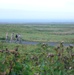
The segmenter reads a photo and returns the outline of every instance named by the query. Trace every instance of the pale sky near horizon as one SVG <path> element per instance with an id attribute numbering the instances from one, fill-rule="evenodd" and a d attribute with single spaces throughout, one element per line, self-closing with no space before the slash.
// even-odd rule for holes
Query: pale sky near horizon
<path id="1" fill-rule="evenodd" d="M 74 20 L 74 0 L 0 0 L 0 19 L 69 19 Z"/>

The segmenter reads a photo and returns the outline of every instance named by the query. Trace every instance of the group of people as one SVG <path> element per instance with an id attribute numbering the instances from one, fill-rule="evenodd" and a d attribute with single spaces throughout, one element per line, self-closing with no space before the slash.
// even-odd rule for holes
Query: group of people
<path id="1" fill-rule="evenodd" d="M 6 41 L 10 40 L 10 42 L 15 41 L 13 40 L 20 41 L 21 41 L 21 36 L 22 35 L 18 34 L 11 33 L 11 35 L 10 39 L 7 31 L 6 36 Z"/>

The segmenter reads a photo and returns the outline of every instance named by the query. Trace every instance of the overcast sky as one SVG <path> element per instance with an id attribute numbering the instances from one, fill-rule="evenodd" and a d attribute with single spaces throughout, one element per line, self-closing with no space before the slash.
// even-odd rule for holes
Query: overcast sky
<path id="1" fill-rule="evenodd" d="M 0 0 L 0 19 L 56 19 L 54 20 L 59 19 L 74 20 L 74 0 Z"/>

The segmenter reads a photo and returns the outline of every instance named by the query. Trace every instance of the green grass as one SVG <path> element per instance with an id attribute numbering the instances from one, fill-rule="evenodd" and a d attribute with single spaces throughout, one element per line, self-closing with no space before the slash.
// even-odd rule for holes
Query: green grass
<path id="1" fill-rule="evenodd" d="M 15 25 L 0 25 L 0 39 L 4 39 L 7 31 L 9 33 L 9 37 L 12 35 L 10 34 L 14 32 L 14 34 L 17 34 L 18 33 L 22 35 L 22 39 L 30 41 L 41 41 L 45 42 L 43 41 L 48 42 L 58 42 L 62 41 L 69 42 L 74 42 L 74 24 L 56 24 L 42 25 L 23 25 L 25 24 L 21 25 L 17 25 L 13 24 Z"/>
<path id="2" fill-rule="evenodd" d="M 42 44 L 42 43 L 35 45 L 28 45 L 12 43 L 8 43 L 0 42 L 0 75 L 6 75 L 4 74 L 9 75 L 73 75 L 74 73 L 74 50 L 73 46 L 65 47 L 64 47 L 61 42 L 58 47 L 53 47 L 46 44 Z M 72 24 L 59 24 L 61 25 L 57 24 L 52 24 L 47 25 L 0 25 L 0 40 L 5 39 L 6 32 L 8 32 L 10 38 L 12 32 L 14 32 L 15 36 L 18 33 L 22 35 L 22 39 L 30 41 L 34 41 L 51 42 L 58 42 L 62 41 L 69 42 L 74 42 L 74 25 Z M 13 50 L 18 46 L 18 51 Z M 11 51 L 16 51 L 13 53 L 11 53 Z M 5 49 L 7 48 L 8 50 Z"/>
<path id="3" fill-rule="evenodd" d="M 3 73 L 6 73 L 6 75 L 73 75 L 74 73 L 74 55 L 73 58 L 70 54 L 74 52 L 74 48 L 70 47 L 68 47 L 69 53 L 67 51 L 66 47 L 65 47 L 60 44 L 59 49 L 58 48 L 57 46 L 57 48 L 49 46 L 46 44 L 30 45 L 12 44 L 14 43 L 11 44 L 7 43 L 0 43 L 0 50 L 4 50 L 4 52 L 0 52 L 0 75 Z M 9 52 L 5 52 L 6 50 L 4 49 L 8 48 L 9 51 L 14 50 L 17 45 L 18 47 L 18 53 L 19 53 L 16 57 L 16 55 Z M 49 53 L 51 53 L 55 55 L 56 56 L 49 56 Z M 58 56 L 58 50 L 60 54 L 64 53 L 63 54 L 63 55 Z M 63 48 L 63 52 L 62 51 Z"/>

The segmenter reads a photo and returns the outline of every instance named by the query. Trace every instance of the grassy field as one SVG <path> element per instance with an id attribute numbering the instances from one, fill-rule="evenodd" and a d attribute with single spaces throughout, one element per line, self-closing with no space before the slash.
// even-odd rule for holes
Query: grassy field
<path id="1" fill-rule="evenodd" d="M 9 33 L 9 37 L 12 35 L 10 34 L 14 32 L 14 34 L 18 34 L 17 33 L 21 34 L 22 38 L 22 39 L 30 41 L 40 41 L 45 42 L 43 41 L 48 42 L 58 42 L 62 41 L 69 42 L 74 42 L 74 24 L 56 24 L 42 25 L 26 25 L 22 24 L 24 25 L 20 25 L 16 24 L 18 25 L 12 24 L 14 25 L 0 25 L 0 39 L 4 39 L 7 31 Z"/>
<path id="2" fill-rule="evenodd" d="M 65 48 L 61 42 L 57 47 L 53 47 L 49 46 L 46 44 L 30 45 L 13 44 L 6 43 L 0 43 L 0 75 L 73 75 L 74 73 L 74 50 L 73 46 L 66 47 Z M 15 49 L 18 48 L 18 50 Z"/>
<path id="3" fill-rule="evenodd" d="M 74 47 L 71 45 L 65 47 L 62 42 L 59 41 L 72 42 L 74 42 L 74 26 L 73 24 L 69 25 L 71 24 L 60 25 L 59 24 L 41 25 L 10 25 L 6 24 L 8 25 L 0 25 L 0 40 L 4 40 L 5 38 L 6 33 L 8 32 L 10 38 L 12 32 L 14 32 L 15 36 L 17 33 L 22 35 L 22 39 L 24 40 L 33 41 L 52 42 L 59 42 L 59 45 L 52 47 L 54 46 L 49 46 L 49 45 L 44 43 L 40 43 L 36 45 L 17 44 L 15 43 L 6 43 L 2 41 L 0 41 L 0 75 L 74 75 Z"/>

